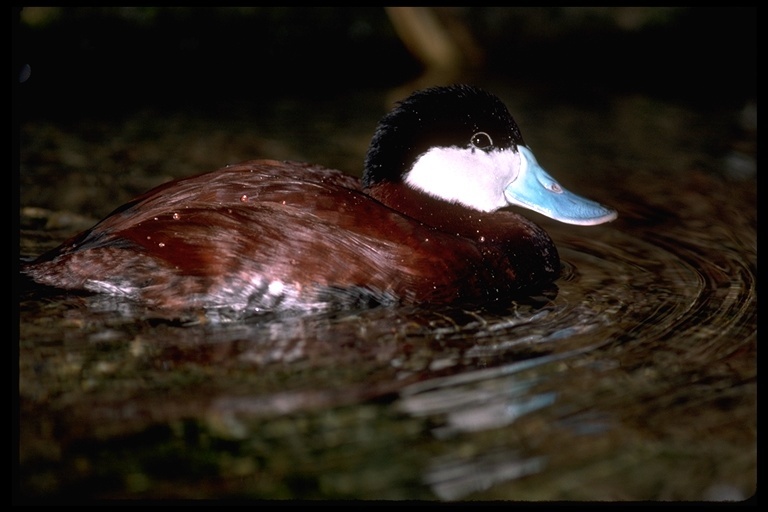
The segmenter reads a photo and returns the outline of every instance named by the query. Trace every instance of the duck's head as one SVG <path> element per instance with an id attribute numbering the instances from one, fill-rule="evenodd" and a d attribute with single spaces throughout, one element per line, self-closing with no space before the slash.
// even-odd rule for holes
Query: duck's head
<path id="1" fill-rule="evenodd" d="M 478 88 L 464 85 L 431 88 L 416 92 L 400 103 L 380 121 L 367 154 L 362 186 L 370 188 L 383 183 L 401 183 L 431 196 L 476 210 L 490 212 L 509 205 L 521 206 L 562 222 L 580 225 L 594 225 L 614 220 L 617 215 L 615 210 L 567 191 L 539 165 L 532 152 L 525 144 L 517 124 L 499 98 Z"/>

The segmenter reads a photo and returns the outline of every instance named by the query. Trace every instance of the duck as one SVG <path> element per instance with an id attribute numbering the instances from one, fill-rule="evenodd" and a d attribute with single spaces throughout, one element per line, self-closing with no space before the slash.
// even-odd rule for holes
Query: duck
<path id="1" fill-rule="evenodd" d="M 566 190 L 540 166 L 504 103 L 495 95 L 474 85 L 456 84 L 420 89 L 398 103 L 378 122 L 365 157 L 362 178 L 317 164 L 293 161 L 251 160 L 162 184 L 121 206 L 91 228 L 68 239 L 58 247 L 23 265 L 22 272 L 38 284 L 58 289 L 119 296 L 153 309 L 245 312 L 306 311 L 388 305 L 478 305 L 514 299 L 551 285 L 560 275 L 560 258 L 552 238 L 539 226 L 514 209 L 523 208 L 571 225 L 592 226 L 616 219 L 616 210 Z"/>

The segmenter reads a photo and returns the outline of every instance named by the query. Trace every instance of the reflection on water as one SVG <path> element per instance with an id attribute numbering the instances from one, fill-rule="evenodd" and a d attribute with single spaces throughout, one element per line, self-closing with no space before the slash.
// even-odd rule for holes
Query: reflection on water
<path id="1" fill-rule="evenodd" d="M 615 207 L 621 216 L 612 224 L 590 228 L 565 227 L 530 213 L 557 241 L 564 272 L 555 289 L 518 303 L 494 305 L 485 310 L 390 308 L 306 316 L 266 316 L 215 326 L 199 318 L 172 319 L 108 297 L 55 295 L 22 289 L 19 358 L 21 492 L 28 497 L 183 497 L 439 499 L 745 499 L 755 491 L 756 441 L 756 212 L 754 131 L 740 126 L 737 112 L 702 113 L 642 98 L 614 98 L 598 106 L 572 107 L 527 91 L 492 89 L 506 100 L 542 164 L 568 188 Z M 248 107 L 259 116 L 228 113 L 229 125 L 201 116 L 155 118 L 147 111 L 117 123 L 30 124 L 22 127 L 22 256 L 36 255 L 156 182 L 255 157 L 297 158 L 356 171 L 373 127 L 384 107 L 378 94 L 361 92 L 359 96 L 311 106 L 291 101 Z"/>

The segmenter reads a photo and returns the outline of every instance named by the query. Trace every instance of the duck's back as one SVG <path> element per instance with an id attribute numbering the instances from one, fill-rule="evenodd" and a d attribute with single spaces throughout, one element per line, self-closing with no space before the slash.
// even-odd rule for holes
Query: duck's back
<path id="1" fill-rule="evenodd" d="M 163 185 L 126 204 L 91 229 L 44 255 L 24 270 L 37 281 L 51 286 L 123 295 L 162 308 L 301 309 L 321 308 L 331 304 L 409 302 L 451 303 L 479 291 L 486 272 L 483 253 L 471 240 L 429 227 L 386 206 L 363 193 L 358 180 L 340 172 L 313 165 L 291 162 L 253 161 Z"/>

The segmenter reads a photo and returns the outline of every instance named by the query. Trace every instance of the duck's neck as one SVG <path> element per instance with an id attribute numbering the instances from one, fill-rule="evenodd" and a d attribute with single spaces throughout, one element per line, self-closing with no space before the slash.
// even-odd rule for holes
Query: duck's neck
<path id="1" fill-rule="evenodd" d="M 514 247 L 526 246 L 533 238 L 554 249 L 554 245 L 547 233 L 532 221 L 523 216 L 511 211 L 503 210 L 492 212 L 483 212 L 435 198 L 401 183 L 382 182 L 366 188 L 365 193 L 395 210 L 420 222 L 443 232 L 468 238 L 483 246 L 492 246 L 503 247 L 509 250 Z"/>
<path id="2" fill-rule="evenodd" d="M 478 236 L 478 229 L 482 228 L 483 220 L 493 216 L 492 214 L 474 210 L 458 204 L 435 198 L 423 192 L 414 189 L 402 183 L 381 182 L 365 189 L 367 194 L 387 206 L 424 224 L 446 232 L 453 232 L 459 235 L 474 238 Z"/>

